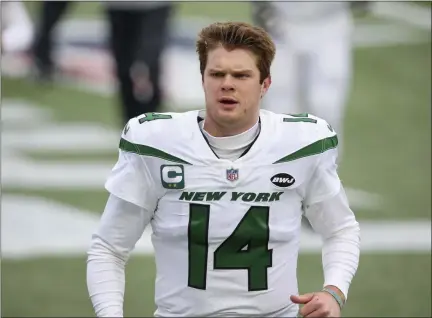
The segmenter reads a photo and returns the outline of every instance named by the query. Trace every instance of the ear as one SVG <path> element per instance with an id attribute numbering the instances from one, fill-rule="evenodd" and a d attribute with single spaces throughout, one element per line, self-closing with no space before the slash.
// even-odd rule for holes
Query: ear
<path id="1" fill-rule="evenodd" d="M 261 98 L 266 94 L 271 84 L 271 77 L 270 75 L 265 79 L 264 80 L 261 86 Z"/>

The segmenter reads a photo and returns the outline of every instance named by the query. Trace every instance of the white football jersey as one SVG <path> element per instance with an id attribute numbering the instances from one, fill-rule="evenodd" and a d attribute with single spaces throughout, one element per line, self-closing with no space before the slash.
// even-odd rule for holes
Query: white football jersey
<path id="1" fill-rule="evenodd" d="M 178 113 L 146 114 L 130 120 L 124 129 L 120 143 L 120 158 L 106 183 L 107 190 L 116 196 L 151 211 L 152 242 L 154 246 L 157 271 L 155 291 L 156 316 L 297 316 L 298 306 L 290 302 L 289 295 L 298 294 L 296 272 L 303 206 L 321 201 L 340 192 L 340 182 L 336 170 L 337 135 L 324 120 L 307 114 L 287 115 L 260 110 L 261 131 L 251 147 L 236 161 L 219 159 L 209 146 L 197 123 L 205 113 L 201 111 Z"/>

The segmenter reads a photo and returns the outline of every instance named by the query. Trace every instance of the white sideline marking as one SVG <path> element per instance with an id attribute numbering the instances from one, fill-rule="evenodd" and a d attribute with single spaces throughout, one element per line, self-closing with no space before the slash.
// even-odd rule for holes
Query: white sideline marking
<path id="1" fill-rule="evenodd" d="M 85 255 L 90 243 L 91 236 L 97 227 L 99 220 L 99 216 L 67 205 L 40 198 L 6 194 L 2 199 L 1 245 L 3 258 L 27 258 L 45 256 L 74 256 Z M 413 253 L 430 251 L 431 245 L 431 227 L 430 220 L 422 221 L 408 221 L 374 222 L 368 221 L 360 222 L 362 237 L 361 248 L 363 252 L 394 252 Z M 308 231 L 303 231 L 301 245 L 301 253 L 315 253 L 321 251 L 321 241 L 317 235 Z M 145 232 L 134 250 L 134 254 L 153 254 L 153 249 L 150 238 L 151 232 L 150 226 Z"/>

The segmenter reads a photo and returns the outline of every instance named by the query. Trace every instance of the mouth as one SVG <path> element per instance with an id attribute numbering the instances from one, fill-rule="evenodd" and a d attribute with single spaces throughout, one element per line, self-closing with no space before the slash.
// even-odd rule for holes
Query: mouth
<path id="1" fill-rule="evenodd" d="M 224 108 L 231 108 L 235 107 L 238 103 L 239 102 L 235 99 L 231 97 L 223 97 L 218 100 L 218 102 L 224 106 Z"/>

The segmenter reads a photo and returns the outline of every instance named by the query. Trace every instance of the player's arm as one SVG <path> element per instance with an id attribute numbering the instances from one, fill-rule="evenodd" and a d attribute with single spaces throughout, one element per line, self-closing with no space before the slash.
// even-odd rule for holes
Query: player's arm
<path id="1" fill-rule="evenodd" d="M 123 317 L 123 307 L 125 284 L 125 266 L 130 254 L 143 232 L 151 217 L 152 212 L 110 194 L 104 212 L 97 230 L 93 235 L 88 253 L 87 268 L 87 285 L 89 294 L 97 317 Z"/>
<path id="2" fill-rule="evenodd" d="M 97 317 L 122 317 L 125 285 L 125 265 L 135 245 L 142 235 L 145 228 L 149 223 L 153 215 L 157 200 L 150 174 L 143 159 L 137 154 L 126 152 L 120 149 L 118 161 L 112 171 L 105 185 L 110 194 L 99 225 L 92 238 L 88 253 L 87 270 L 87 284 L 90 297 Z M 132 142 L 132 128 L 124 130 L 122 138 Z"/>
<path id="3" fill-rule="evenodd" d="M 349 287 L 358 267 L 360 251 L 360 228 L 353 212 L 350 208 L 345 192 L 337 173 L 337 149 L 330 149 L 321 155 L 312 177 L 308 185 L 304 205 L 304 212 L 315 231 L 320 234 L 323 240 L 322 257 L 324 276 L 324 287 L 336 293 L 334 297 L 339 299 L 343 304 L 346 300 Z"/>

